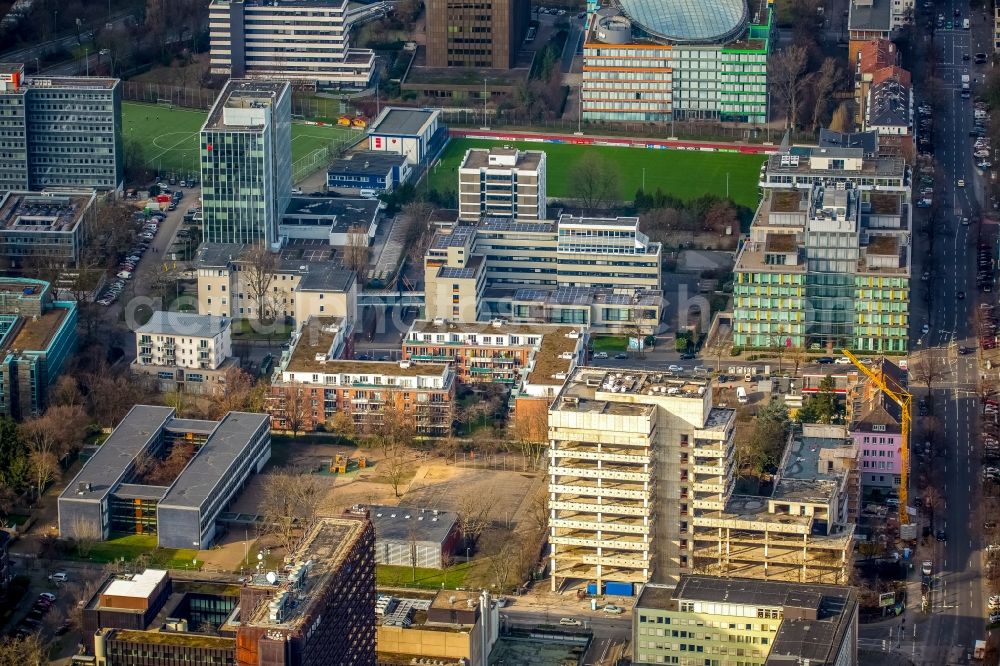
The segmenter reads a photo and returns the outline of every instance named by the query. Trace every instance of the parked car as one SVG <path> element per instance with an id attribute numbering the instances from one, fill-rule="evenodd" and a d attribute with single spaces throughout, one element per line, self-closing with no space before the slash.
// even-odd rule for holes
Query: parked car
<path id="1" fill-rule="evenodd" d="M 60 583 L 66 582 L 68 580 L 68 576 L 66 572 L 58 571 L 48 576 L 48 579 L 53 582 Z"/>
<path id="2" fill-rule="evenodd" d="M 922 575 L 927 576 L 931 576 L 933 572 L 933 562 L 928 560 L 923 562 L 921 567 L 921 571 Z"/>
<path id="3" fill-rule="evenodd" d="M 621 615 L 625 611 L 620 607 L 613 604 L 608 604 L 603 607 L 603 612 L 616 615 Z"/>
<path id="4" fill-rule="evenodd" d="M 834 364 L 835 360 L 831 357 L 827 356 L 817 357 L 816 362 L 819 364 Z"/>
<path id="5" fill-rule="evenodd" d="M 615 354 L 614 358 L 618 360 L 624 360 L 628 359 L 628 354 L 623 352 Z"/>
<path id="6" fill-rule="evenodd" d="M 607 359 L 609 356 L 607 352 L 602 351 L 594 353 L 594 358 L 597 359 Z"/>
<path id="7" fill-rule="evenodd" d="M 559 625 L 564 626 L 582 626 L 581 621 L 574 618 L 564 617 L 559 620 Z"/>
<path id="8" fill-rule="evenodd" d="M 834 363 L 840 365 L 850 365 L 851 363 L 850 359 L 846 357 L 840 357 L 836 359 L 835 359 Z"/>

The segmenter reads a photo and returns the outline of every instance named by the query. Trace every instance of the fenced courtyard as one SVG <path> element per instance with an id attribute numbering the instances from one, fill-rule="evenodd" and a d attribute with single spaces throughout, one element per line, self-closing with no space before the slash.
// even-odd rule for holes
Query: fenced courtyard
<path id="1" fill-rule="evenodd" d="M 141 157 L 147 168 L 158 174 L 173 174 L 180 178 L 194 177 L 199 173 L 198 134 L 207 116 L 206 111 L 179 108 L 166 104 L 146 104 L 123 101 L 122 108 L 123 137 L 127 142 L 134 141 L 141 151 Z M 326 165 L 330 159 L 362 138 L 364 130 L 332 125 L 319 125 L 295 121 L 292 126 L 292 146 L 293 180 L 300 180 Z"/>

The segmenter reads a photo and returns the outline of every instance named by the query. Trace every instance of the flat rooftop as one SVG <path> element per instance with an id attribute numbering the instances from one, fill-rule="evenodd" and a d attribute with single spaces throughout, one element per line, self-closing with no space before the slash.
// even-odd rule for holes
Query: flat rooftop
<path id="1" fill-rule="evenodd" d="M 769 203 L 769 207 L 772 212 L 787 213 L 802 212 L 806 212 L 808 207 L 809 190 L 791 189 L 793 190 L 775 190 L 765 195 L 765 200 Z"/>
<path id="2" fill-rule="evenodd" d="M 289 360 L 281 372 L 309 372 L 325 374 L 355 374 L 401 376 L 442 375 L 447 369 L 446 364 L 424 364 L 406 363 L 404 368 L 399 362 L 385 361 L 365 361 L 349 359 L 325 359 L 336 339 L 337 333 L 325 331 L 322 327 L 312 327 L 300 335 L 291 350 Z"/>
<path id="3" fill-rule="evenodd" d="M 329 198 L 317 197 L 292 197 L 283 217 L 282 224 L 287 224 L 284 218 L 293 217 L 314 217 L 329 218 L 336 217 L 336 227 L 348 228 L 354 226 L 360 226 L 367 230 L 379 212 L 379 201 L 370 199 L 333 197 Z"/>
<path id="4" fill-rule="evenodd" d="M 798 161 L 792 160 L 782 163 L 782 158 L 786 158 L 790 155 L 775 154 L 768 156 L 766 172 L 770 174 L 793 174 L 837 178 L 854 175 L 865 176 L 903 177 L 905 173 L 905 162 L 901 157 L 883 155 L 873 158 L 864 158 L 861 169 L 857 170 L 833 170 L 812 167 L 809 157 L 813 154 L 818 157 L 848 158 L 863 157 L 865 151 L 861 148 L 837 147 L 814 148 L 804 147 L 792 149 L 791 157 L 799 157 Z"/>
<path id="5" fill-rule="evenodd" d="M 434 233 L 430 244 L 429 249 L 443 250 L 452 247 L 465 247 L 476 234 L 476 227 L 465 225 L 459 225 L 446 232 L 440 231 Z"/>
<path id="6" fill-rule="evenodd" d="M 76 76 L 55 76 L 33 75 L 25 78 L 23 85 L 38 88 L 63 88 L 86 89 L 111 90 L 119 83 L 120 79 L 96 77 Z"/>
<path id="7" fill-rule="evenodd" d="M 68 312 L 67 308 L 55 307 L 40 316 L 34 317 L 18 317 L 13 336 L 9 335 L 4 339 L 9 343 L 0 349 L 4 351 L 24 352 L 47 351 L 55 335 L 61 328 Z"/>
<path id="8" fill-rule="evenodd" d="M 458 343 L 471 346 L 494 347 L 500 343 L 485 345 L 480 336 L 505 336 L 514 335 L 526 337 L 517 347 L 529 347 L 526 336 L 539 336 L 540 340 L 532 360 L 531 369 L 526 378 L 529 383 L 543 384 L 552 383 L 554 376 L 569 371 L 574 359 L 562 358 L 563 354 L 575 352 L 580 340 L 585 334 L 585 327 L 575 327 L 556 324 L 525 324 L 505 322 L 499 326 L 489 322 L 447 322 L 437 323 L 432 320 L 415 320 L 411 326 L 411 331 L 417 333 L 477 335 L 477 343 L 464 342 Z M 437 344 L 436 342 L 413 341 L 406 338 L 404 344 L 418 345 Z M 513 347 L 509 342 L 505 342 L 504 347 Z M 563 380 L 557 378 L 556 382 L 561 385 Z"/>
<path id="9" fill-rule="evenodd" d="M 282 81 L 271 82 L 264 80 L 236 79 L 230 79 L 220 93 L 209 114 L 201 130 L 256 131 L 256 126 L 246 125 L 229 125 L 225 123 L 224 109 L 243 108 L 251 108 L 256 104 L 273 105 L 283 90 L 289 87 L 289 83 Z"/>
<path id="10" fill-rule="evenodd" d="M 231 327 L 231 319 L 219 316 L 163 311 L 155 311 L 147 322 L 136 330 L 136 335 L 159 335 L 186 336 L 202 338 L 213 337 L 220 334 Z"/>
<path id="11" fill-rule="evenodd" d="M 871 235 L 866 249 L 867 254 L 897 256 L 899 253 L 900 239 L 894 236 L 886 235 Z"/>
<path id="12" fill-rule="evenodd" d="M 243 412 L 229 412 L 217 425 L 191 460 L 171 485 L 167 493 L 159 503 L 160 507 L 166 506 L 200 508 L 225 477 L 237 460 L 241 457 L 252 442 L 253 435 L 269 423 L 269 415 Z"/>
<path id="13" fill-rule="evenodd" d="M 536 171 L 540 165 L 545 153 L 541 151 L 522 150 L 505 148 L 493 148 L 489 149 L 471 149 L 467 150 L 459 169 L 482 169 L 486 168 L 507 169 L 511 168 L 528 171 Z M 503 163 L 490 163 L 490 157 L 504 159 Z"/>
<path id="14" fill-rule="evenodd" d="M 144 631 L 113 629 L 106 636 L 108 640 L 115 640 L 139 644 L 158 645 L 227 650 L 233 650 L 236 643 L 235 639 L 183 632 L 165 631 Z"/>
<path id="15" fill-rule="evenodd" d="M 419 134 L 427 123 L 431 121 L 437 112 L 413 109 L 391 108 L 385 111 L 381 118 L 377 119 L 375 124 L 369 130 L 369 134 L 380 134 L 414 136 Z"/>
<path id="16" fill-rule="evenodd" d="M 653 400 L 674 399 L 695 399 L 701 401 L 710 384 L 707 378 L 676 376 L 669 372 L 628 368 L 616 369 L 612 368 L 578 367 L 573 371 L 552 406 L 552 410 L 587 412 L 603 412 L 627 415 L 650 415 L 654 411 Z M 625 396 L 647 396 L 650 402 L 633 402 L 633 398 Z M 618 394 L 624 396 L 621 403 L 611 397 Z"/>
<path id="17" fill-rule="evenodd" d="M 850 6 L 848 30 L 872 30 L 888 32 L 891 26 L 891 0 L 867 0 L 864 5 L 857 4 L 856 0 L 852 0 Z"/>
<path id="18" fill-rule="evenodd" d="M 277 585 L 261 584 L 256 575 L 253 579 L 253 585 L 286 591 L 286 601 L 281 617 L 273 621 L 269 616 L 269 604 L 262 604 L 249 615 L 248 625 L 267 627 L 297 627 L 305 617 L 310 616 L 312 607 L 318 603 L 323 603 L 323 595 L 315 593 L 327 585 L 330 578 L 341 566 L 357 540 L 363 537 L 368 521 L 352 518 L 319 517 L 314 527 L 302 539 L 293 557 L 297 565 L 312 561 L 303 577 L 304 585 L 291 585 L 286 576 L 279 576 Z"/>
<path id="19" fill-rule="evenodd" d="M 74 194 L 55 194 L 32 192 L 8 192 L 0 202 L 0 231 L 23 232 L 45 232 L 70 233 L 76 230 L 94 200 L 95 196 L 93 192 Z"/>
<path id="20" fill-rule="evenodd" d="M 372 505 L 368 507 L 369 517 L 375 527 L 376 539 L 382 540 L 405 541 L 413 540 L 440 543 L 445 541 L 459 518 L 454 512 L 423 508 L 399 506 Z"/>
<path id="21" fill-rule="evenodd" d="M 870 192 L 868 200 L 871 212 L 886 215 L 897 215 L 901 213 L 902 205 L 902 196 L 900 193 L 888 192 Z"/>
<path id="22" fill-rule="evenodd" d="M 148 446 L 157 436 L 174 412 L 173 408 L 147 405 L 135 405 L 128 413 L 60 495 L 60 499 L 99 501 L 109 493 L 138 454 Z"/>
<path id="23" fill-rule="evenodd" d="M 399 167 L 406 163 L 406 156 L 378 151 L 361 151 L 334 160 L 327 169 L 328 175 L 343 174 L 360 174 L 380 176 L 384 176 L 388 170 Z"/>

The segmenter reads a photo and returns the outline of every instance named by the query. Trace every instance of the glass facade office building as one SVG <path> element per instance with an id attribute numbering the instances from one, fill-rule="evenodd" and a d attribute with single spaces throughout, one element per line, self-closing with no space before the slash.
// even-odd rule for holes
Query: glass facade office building
<path id="1" fill-rule="evenodd" d="M 23 64 L 0 64 L 0 190 L 39 190 L 52 187 L 90 188 L 100 190 L 115 190 L 124 183 L 121 115 L 121 85 L 118 79 L 91 77 L 25 77 Z"/>
<path id="2" fill-rule="evenodd" d="M 771 25 L 771 4 L 766 0 L 728 0 L 707 4 L 695 0 L 659 3 L 644 0 L 628 0 L 621 3 L 621 11 L 607 7 L 589 15 L 585 42 L 582 93 L 584 119 L 639 122 L 700 119 L 762 123 L 767 119 L 767 63 Z"/>
<path id="3" fill-rule="evenodd" d="M 200 153 L 204 225 L 204 241 L 212 243 L 265 243 L 270 247 L 278 243 L 278 224 L 291 196 L 291 91 L 288 82 L 274 83 L 259 81 L 230 80 L 222 91 L 200 133 Z"/>

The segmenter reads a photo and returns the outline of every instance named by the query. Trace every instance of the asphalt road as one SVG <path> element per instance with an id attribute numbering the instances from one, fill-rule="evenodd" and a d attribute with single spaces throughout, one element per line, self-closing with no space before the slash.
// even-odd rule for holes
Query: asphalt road
<path id="1" fill-rule="evenodd" d="M 934 414 L 940 421 L 944 435 L 937 440 L 947 447 L 938 475 L 944 506 L 936 517 L 935 529 L 945 529 L 949 538 L 945 542 L 931 541 L 918 552 L 918 560 L 933 559 L 937 573 L 931 596 L 931 613 L 919 612 L 919 599 L 911 599 L 901 649 L 919 664 L 964 663 L 976 639 L 984 638 L 984 593 L 981 576 L 981 547 L 977 529 L 982 520 L 977 498 L 981 479 L 978 436 L 977 356 L 959 356 L 958 346 L 978 346 L 970 316 L 979 296 L 975 281 L 975 249 L 978 242 L 978 226 L 961 226 L 960 219 L 964 214 L 974 219 L 982 215 L 983 184 L 971 157 L 973 102 L 960 96 L 961 76 L 982 77 L 986 68 L 961 59 L 963 54 L 989 50 L 977 48 L 978 33 L 985 29 L 980 9 L 972 15 L 976 31 L 964 31 L 953 10 L 958 10 L 962 18 L 970 16 L 968 3 L 950 0 L 929 10 L 956 22 L 956 29 L 937 30 L 932 41 L 923 41 L 923 31 L 918 31 L 918 51 L 931 50 L 937 63 L 937 75 L 943 82 L 943 104 L 934 114 L 934 150 L 945 191 L 934 193 L 944 203 L 939 218 L 939 229 L 933 249 L 933 279 L 917 282 L 911 301 L 912 340 L 918 340 L 924 322 L 930 325 L 930 332 L 915 348 L 914 356 L 923 356 L 943 370 L 943 378 L 932 388 Z M 923 273 L 926 257 L 926 236 L 915 234 L 913 276 Z M 927 76 L 914 75 L 919 101 L 927 100 L 922 88 Z M 930 308 L 924 306 L 922 289 L 934 289 Z M 926 394 L 921 387 L 910 385 L 917 398 Z M 917 213 L 916 226 L 925 223 L 925 211 Z M 917 22 L 926 23 L 926 9 Z M 968 298 L 960 299 L 957 292 L 965 292 Z"/>

